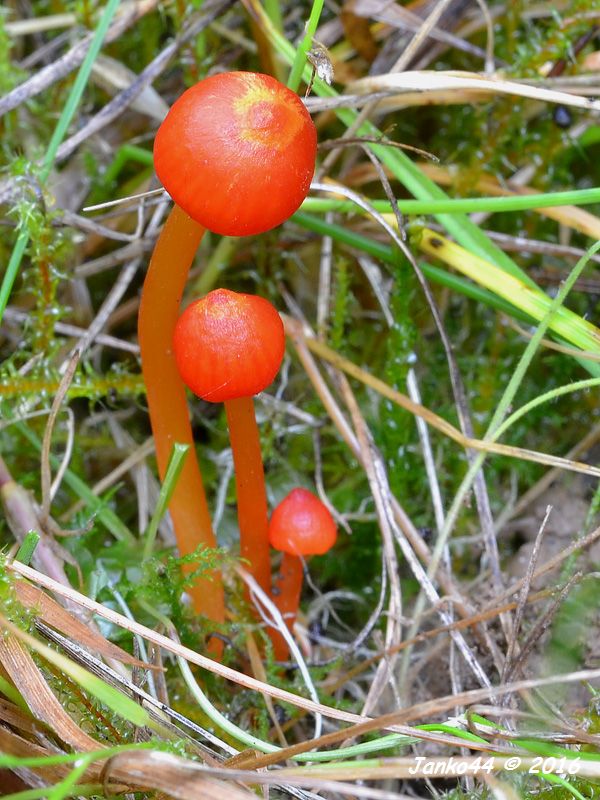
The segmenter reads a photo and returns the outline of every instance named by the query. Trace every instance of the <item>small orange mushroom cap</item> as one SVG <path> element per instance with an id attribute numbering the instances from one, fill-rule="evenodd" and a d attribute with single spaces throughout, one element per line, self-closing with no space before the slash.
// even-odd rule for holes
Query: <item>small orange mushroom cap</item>
<path id="1" fill-rule="evenodd" d="M 337 536 L 336 524 L 329 510 L 314 494 L 303 488 L 296 488 L 289 493 L 273 512 L 269 524 L 269 539 L 271 546 L 276 549 L 295 556 L 320 555 L 326 553 L 335 543 Z"/>
<path id="2" fill-rule="evenodd" d="M 275 307 L 267 300 L 259 296 L 234 292 L 226 289 L 217 289 L 189 305 L 176 324 L 173 340 L 174 355 L 181 378 L 191 391 L 205 400 L 216 403 L 243 397 L 250 397 L 264 390 L 274 379 L 280 367 L 285 349 L 285 335 L 282 321 Z"/>
<path id="3" fill-rule="evenodd" d="M 154 147 L 154 161 L 157 175 L 172 198 L 189 216 L 211 231 L 224 235 L 241 236 L 264 232 L 282 223 L 296 211 L 308 193 L 315 166 L 317 137 L 314 123 L 298 96 L 274 78 L 264 74 L 249 72 L 230 72 L 210 76 L 189 89 L 175 102 L 157 132 Z"/>

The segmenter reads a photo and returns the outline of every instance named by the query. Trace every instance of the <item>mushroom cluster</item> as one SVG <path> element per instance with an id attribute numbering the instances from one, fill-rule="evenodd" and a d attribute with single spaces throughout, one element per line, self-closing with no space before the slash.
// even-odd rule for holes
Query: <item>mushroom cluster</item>
<path id="1" fill-rule="evenodd" d="M 158 240 L 150 262 L 141 297 L 138 328 L 143 372 L 159 470 L 163 479 L 174 442 L 192 445 L 169 506 L 181 555 L 188 555 L 202 545 L 215 548 L 216 544 L 187 412 L 186 387 L 209 403 L 224 402 L 235 468 L 241 555 L 263 591 L 273 595 L 291 630 L 298 608 L 303 572 L 302 556 L 324 552 L 335 542 L 336 526 L 328 510 L 313 494 L 301 488 L 291 492 L 273 513 L 269 524 L 259 435 L 252 398 L 274 380 L 284 355 L 285 337 L 282 322 L 275 308 L 265 298 L 218 289 L 191 303 L 180 317 L 180 306 L 189 269 L 205 230 L 228 236 L 244 236 L 264 232 L 282 223 L 296 211 L 308 193 L 316 159 L 316 130 L 300 98 L 272 77 L 247 71 L 212 75 L 186 91 L 174 104 L 157 132 L 154 149 L 155 171 L 175 203 Z M 215 574 L 195 583 L 190 591 L 195 609 L 217 622 L 225 618 L 222 578 Z M 275 590 L 271 585 L 269 541 L 284 553 Z M 274 636 L 276 656 L 286 657 L 286 643 Z"/>
<path id="2" fill-rule="evenodd" d="M 140 302 L 138 331 L 143 373 L 160 477 L 164 478 L 174 442 L 191 445 L 169 507 L 181 556 L 193 553 L 199 545 L 216 546 L 198 461 L 194 450 L 184 383 L 178 372 L 173 354 L 172 343 L 186 279 L 206 227 L 221 234 L 240 236 L 264 232 L 284 221 L 297 209 L 308 192 L 316 158 L 316 133 L 312 120 L 298 96 L 270 76 L 246 72 L 233 72 L 210 76 L 187 91 L 176 101 L 157 132 L 154 155 L 157 173 L 175 203 L 158 240 L 149 265 Z M 189 588 L 195 610 L 219 622 L 224 618 L 223 588 L 219 574 L 213 574 Z"/>

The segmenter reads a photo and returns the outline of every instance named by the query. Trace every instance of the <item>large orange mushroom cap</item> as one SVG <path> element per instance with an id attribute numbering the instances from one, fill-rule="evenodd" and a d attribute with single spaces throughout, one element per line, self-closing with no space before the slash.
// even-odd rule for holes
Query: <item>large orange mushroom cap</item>
<path id="1" fill-rule="evenodd" d="M 271 546 L 276 549 L 295 556 L 320 555 L 326 553 L 335 543 L 337 536 L 337 526 L 327 507 L 311 492 L 301 487 L 291 491 L 275 509 L 272 514 L 269 525 L 269 539 Z"/>
<path id="2" fill-rule="evenodd" d="M 267 75 L 249 72 L 229 72 L 208 77 L 186 91 L 174 104 L 157 132 L 154 147 L 154 164 L 159 178 L 175 202 L 191 217 L 209 230 L 223 235 L 242 236 L 264 232 L 282 223 L 296 211 L 308 193 L 315 166 L 317 136 L 312 119 L 297 95 L 275 79 Z"/>
<path id="3" fill-rule="evenodd" d="M 267 300 L 259 296 L 234 292 L 226 289 L 217 289 L 189 305 L 180 317 L 174 331 L 173 346 L 176 363 L 182 380 L 196 395 L 208 401 L 217 403 L 244 397 L 250 397 L 262 391 L 274 380 L 282 361 L 285 349 L 285 334 L 282 321 L 275 307 Z"/>

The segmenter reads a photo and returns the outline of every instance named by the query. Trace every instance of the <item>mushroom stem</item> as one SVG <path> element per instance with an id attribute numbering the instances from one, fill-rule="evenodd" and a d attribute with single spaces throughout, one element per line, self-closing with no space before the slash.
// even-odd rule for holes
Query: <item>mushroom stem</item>
<path id="1" fill-rule="evenodd" d="M 179 315 L 180 303 L 190 266 L 204 233 L 204 228 L 188 216 L 179 206 L 175 204 L 157 241 L 146 275 L 139 308 L 138 333 L 143 373 L 160 477 L 164 478 L 173 443 L 189 444 L 190 448 L 169 506 L 179 551 L 182 556 L 192 553 L 201 544 L 214 549 L 216 544 L 190 425 L 185 386 L 176 367 L 172 349 L 173 332 Z M 210 577 L 199 579 L 188 590 L 195 610 L 215 621 L 224 621 L 224 595 L 220 576 L 216 571 Z"/>
<path id="2" fill-rule="evenodd" d="M 292 633 L 294 623 L 297 615 L 300 599 L 304 572 L 302 558 L 285 552 L 284 551 L 278 575 L 275 580 L 273 595 L 275 604 L 282 615 L 288 628 Z M 275 659 L 280 661 L 289 658 L 289 648 L 283 637 L 278 632 L 273 632 L 271 636 L 273 644 Z"/>
<path id="3" fill-rule="evenodd" d="M 240 535 L 240 556 L 249 562 L 249 571 L 267 595 L 271 595 L 271 580 L 266 492 L 259 434 L 252 397 L 242 397 L 225 401 L 225 406 L 234 463 L 237 494 L 238 520 Z"/>

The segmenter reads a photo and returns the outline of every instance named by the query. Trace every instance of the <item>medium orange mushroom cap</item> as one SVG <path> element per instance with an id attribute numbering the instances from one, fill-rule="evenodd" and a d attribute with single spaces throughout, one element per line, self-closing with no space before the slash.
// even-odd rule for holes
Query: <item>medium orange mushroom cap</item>
<path id="1" fill-rule="evenodd" d="M 174 355 L 181 378 L 191 391 L 205 400 L 216 403 L 254 395 L 264 390 L 274 379 L 280 367 L 285 349 L 285 334 L 283 324 L 275 307 L 267 300 L 259 296 L 234 292 L 226 289 L 217 289 L 189 305 L 176 324 L 173 340 Z"/>
<path id="2" fill-rule="evenodd" d="M 189 89 L 176 101 L 158 130 L 154 146 L 154 161 L 157 175 L 172 198 L 189 216 L 211 231 L 224 235 L 241 236 L 264 232 L 282 223 L 296 211 L 308 193 L 315 166 L 317 140 L 315 127 L 308 112 L 297 95 L 271 76 L 250 72 L 230 72 L 210 76 Z"/>
<path id="3" fill-rule="evenodd" d="M 337 526 L 327 507 L 311 492 L 302 488 L 296 488 L 289 493 L 273 512 L 269 524 L 269 539 L 271 546 L 276 549 L 295 556 L 320 555 L 326 553 L 335 543 L 337 536 Z"/>

